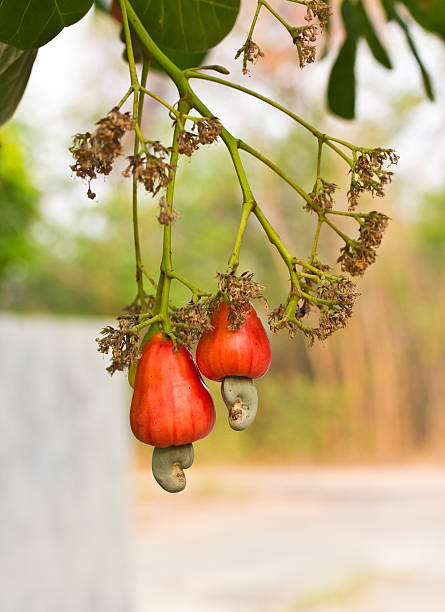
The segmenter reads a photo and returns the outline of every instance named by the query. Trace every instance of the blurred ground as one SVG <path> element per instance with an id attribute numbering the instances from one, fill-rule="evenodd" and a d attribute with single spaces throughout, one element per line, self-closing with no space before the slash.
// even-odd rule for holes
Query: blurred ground
<path id="1" fill-rule="evenodd" d="M 259 468 L 245 466 L 234 469 L 219 467 L 187 470 L 188 486 L 185 492 L 174 496 L 161 492 L 147 470 L 136 475 L 136 544 L 137 612 L 177 610 L 199 612 L 341 612 L 443 612 L 445 597 L 445 470 L 416 468 L 348 469 Z"/>

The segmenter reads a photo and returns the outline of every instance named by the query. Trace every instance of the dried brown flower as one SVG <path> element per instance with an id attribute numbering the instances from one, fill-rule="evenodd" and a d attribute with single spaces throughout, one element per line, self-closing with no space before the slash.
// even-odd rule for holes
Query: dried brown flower
<path id="1" fill-rule="evenodd" d="M 333 183 L 329 183 L 323 179 L 319 179 L 318 184 L 318 190 L 316 185 L 313 190 L 309 195 L 315 204 L 326 210 L 332 209 L 334 202 L 334 195 L 337 185 Z M 307 203 L 304 207 L 305 210 L 310 211 L 312 210 L 311 206 Z"/>
<path id="2" fill-rule="evenodd" d="M 155 195 L 163 188 L 167 188 L 172 178 L 172 173 L 174 169 L 166 160 L 171 151 L 170 147 L 164 147 L 158 140 L 146 143 L 147 150 L 136 155 L 127 157 L 129 164 L 122 174 L 127 178 L 134 175 L 137 181 L 143 185 L 146 191 Z"/>
<path id="3" fill-rule="evenodd" d="M 254 41 L 250 40 L 237 51 L 235 58 L 236 60 L 243 53 L 243 66 L 242 71 L 244 75 L 249 73 L 248 63 L 255 64 L 260 57 L 264 57 L 264 53 L 263 53 L 258 45 Z"/>
<path id="4" fill-rule="evenodd" d="M 376 258 L 376 254 L 375 249 L 380 246 L 385 231 L 389 222 L 389 218 L 385 215 L 376 211 L 372 211 L 367 217 L 360 221 L 359 238 L 353 245 L 347 244 L 340 250 L 340 256 L 337 261 L 341 263 L 341 267 L 343 271 L 347 272 L 353 276 L 362 275 L 370 265 L 374 263 Z"/>
<path id="5" fill-rule="evenodd" d="M 370 192 L 372 196 L 383 197 L 385 186 L 391 182 L 394 173 L 383 168 L 384 164 L 394 165 L 398 163 L 399 157 L 393 149 L 385 149 L 378 148 L 368 151 L 364 151 L 358 155 L 354 166 L 351 170 L 351 181 L 350 188 L 348 192 L 349 210 L 354 210 L 357 205 L 359 196 L 366 191 Z"/>
<path id="6" fill-rule="evenodd" d="M 315 61 L 316 53 L 316 46 L 310 43 L 315 43 L 317 36 L 317 28 L 314 24 L 297 28 L 294 29 L 293 41 L 297 49 L 300 68 L 302 68 L 307 64 L 313 63 Z"/>
<path id="7" fill-rule="evenodd" d="M 174 209 L 170 212 L 168 203 L 167 202 L 166 197 L 162 196 L 159 202 L 159 206 L 160 210 L 159 215 L 157 218 L 161 225 L 169 225 L 173 223 L 176 219 L 179 213 Z"/>
<path id="8" fill-rule="evenodd" d="M 307 10 L 305 18 L 306 21 L 311 21 L 316 18 L 317 18 L 322 28 L 328 24 L 329 18 L 332 14 L 332 9 L 327 3 L 322 0 L 313 0 L 307 4 Z"/>
<path id="9" fill-rule="evenodd" d="M 133 317 L 126 317 L 118 320 L 118 329 L 111 326 L 104 327 L 100 332 L 101 337 L 95 339 L 98 344 L 98 350 L 100 353 L 107 354 L 111 351 L 111 363 L 106 369 L 112 376 L 115 371 L 123 371 L 140 357 L 138 336 L 134 332 L 130 331 L 133 326 L 137 324 L 138 320 L 137 314 Z"/>
<path id="10" fill-rule="evenodd" d="M 222 131 L 222 126 L 217 117 L 212 117 L 210 118 L 206 118 L 196 123 L 193 129 L 197 129 L 200 144 L 206 145 L 207 144 L 211 144 L 217 140 Z"/>
<path id="11" fill-rule="evenodd" d="M 347 244 L 340 250 L 340 255 L 337 261 L 341 263 L 341 267 L 342 271 L 347 272 L 352 276 L 363 275 L 367 268 L 375 262 L 376 257 L 376 253 L 373 248 L 362 247 L 356 242 L 357 246 L 353 247 Z"/>
<path id="12" fill-rule="evenodd" d="M 178 141 L 178 150 L 179 154 L 183 154 L 189 157 L 191 157 L 194 151 L 198 150 L 199 146 L 199 136 L 191 132 L 184 130 L 180 130 L 177 141 Z"/>
<path id="13" fill-rule="evenodd" d="M 352 315 L 352 310 L 355 300 L 359 294 L 352 282 L 341 276 L 329 279 L 321 279 L 315 286 L 311 283 L 301 285 L 301 294 L 289 295 L 287 302 L 276 307 L 269 316 L 269 324 L 272 332 L 285 328 L 288 330 L 290 337 L 293 338 L 298 331 L 302 331 L 306 336 L 311 344 L 316 339 L 323 340 L 338 329 L 345 327 L 347 319 Z M 316 307 L 320 312 L 318 327 L 311 327 L 301 321 Z M 294 296 L 298 295 L 298 301 Z"/>
<path id="14" fill-rule="evenodd" d="M 326 300 L 331 300 L 338 303 L 330 307 L 322 307 L 320 310 L 320 320 L 318 329 L 316 331 L 317 337 L 322 340 L 333 334 L 337 330 L 346 326 L 347 319 L 351 317 L 353 308 L 355 301 L 359 295 L 355 285 L 349 280 L 339 277 L 335 282 L 321 285 L 318 290 L 318 296 Z"/>
<path id="15" fill-rule="evenodd" d="M 238 277 L 234 273 L 224 274 L 217 273 L 219 291 L 227 300 L 229 304 L 230 324 L 228 329 L 235 330 L 239 330 L 244 323 L 250 308 L 250 301 L 260 298 L 264 299 L 263 294 L 264 286 L 253 280 L 253 273 L 245 272 Z"/>
<path id="16" fill-rule="evenodd" d="M 191 303 L 181 308 L 172 315 L 171 319 L 175 336 L 185 345 L 190 348 L 194 343 L 198 341 L 202 334 L 206 331 L 213 329 L 211 322 L 211 315 L 213 311 L 213 307 L 207 302 L 203 303 L 199 302 L 197 303 Z"/>
<path id="17" fill-rule="evenodd" d="M 216 141 L 222 130 L 222 126 L 217 117 L 209 117 L 195 122 L 192 128 L 192 131 L 181 130 L 178 135 L 178 152 L 189 157 L 198 149 L 200 144 L 205 145 L 210 144 Z"/>
<path id="18" fill-rule="evenodd" d="M 378 213 L 377 211 L 372 211 L 369 217 L 365 218 L 362 223 L 359 230 L 360 234 L 359 243 L 366 247 L 376 248 L 380 246 L 385 231 L 389 222 L 389 217 L 382 213 Z"/>
<path id="19" fill-rule="evenodd" d="M 75 144 L 69 149 L 75 159 L 75 163 L 70 166 L 77 176 L 88 180 L 88 197 L 93 200 L 95 195 L 91 190 L 91 181 L 96 178 L 98 174 L 108 175 L 111 171 L 114 161 L 122 152 L 121 140 L 126 131 L 134 129 L 134 123 L 128 112 L 123 114 L 115 107 L 106 116 L 97 122 L 98 128 L 92 133 L 76 134 L 73 139 Z"/>

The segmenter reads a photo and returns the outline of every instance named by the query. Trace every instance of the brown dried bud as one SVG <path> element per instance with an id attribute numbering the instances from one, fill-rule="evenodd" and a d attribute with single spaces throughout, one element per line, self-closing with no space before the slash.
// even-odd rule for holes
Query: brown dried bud
<path id="1" fill-rule="evenodd" d="M 155 196 L 161 188 L 167 188 L 172 178 L 172 173 L 174 169 L 165 159 L 171 153 L 171 148 L 167 148 L 157 141 L 153 141 L 146 144 L 148 152 L 144 152 L 127 158 L 129 160 L 129 164 L 122 174 L 126 177 L 135 176 L 137 181 L 143 185 L 146 191 Z"/>
<path id="2" fill-rule="evenodd" d="M 178 215 L 177 211 L 173 209 L 170 213 L 169 206 L 165 197 L 163 196 L 159 202 L 160 212 L 157 218 L 161 225 L 169 225 L 174 222 Z"/>
<path id="3" fill-rule="evenodd" d="M 235 58 L 236 60 L 243 53 L 243 66 L 242 71 L 244 75 L 249 73 L 248 63 L 255 64 L 260 57 L 264 57 L 264 53 L 263 53 L 258 45 L 254 41 L 250 40 L 237 51 Z"/>
<path id="4" fill-rule="evenodd" d="M 96 178 L 98 174 L 107 175 L 111 172 L 114 160 L 122 153 L 122 147 L 121 140 L 126 131 L 134 129 L 134 123 L 128 112 L 123 114 L 115 107 L 108 115 L 97 122 L 98 128 L 92 133 L 76 134 L 73 139 L 75 144 L 69 149 L 76 161 L 70 167 L 78 177 L 88 180 L 88 197 L 93 200 L 95 196 L 90 187 L 91 180 Z"/>
<path id="5" fill-rule="evenodd" d="M 230 322 L 229 329 L 234 330 L 240 329 L 244 323 L 249 310 L 249 305 L 250 301 L 260 298 L 264 298 L 263 294 L 264 286 L 253 280 L 253 273 L 244 272 L 240 276 L 236 276 L 235 273 L 225 274 L 217 273 L 219 291 L 226 297 L 230 304 L 229 312 L 230 314 Z"/>
<path id="6" fill-rule="evenodd" d="M 293 41 L 297 49 L 300 68 L 302 68 L 307 64 L 313 63 L 315 61 L 316 51 L 316 46 L 310 43 L 316 42 L 318 28 L 314 25 L 309 25 L 307 26 L 303 26 L 299 28 L 295 28 L 295 34 L 293 37 Z"/>

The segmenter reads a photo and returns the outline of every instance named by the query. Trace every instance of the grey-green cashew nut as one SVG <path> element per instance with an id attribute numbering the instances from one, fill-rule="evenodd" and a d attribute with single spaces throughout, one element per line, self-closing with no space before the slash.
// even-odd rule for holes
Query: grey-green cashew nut
<path id="1" fill-rule="evenodd" d="M 189 468 L 193 464 L 194 456 L 193 444 L 192 443 L 180 446 L 172 446 L 164 448 L 155 447 L 153 452 L 152 461 L 152 470 L 154 477 L 160 486 L 165 490 L 172 493 L 176 493 L 182 491 L 186 485 L 186 478 L 183 470 Z"/>
<path id="2" fill-rule="evenodd" d="M 241 377 L 226 377 L 223 381 L 221 387 L 222 396 L 229 412 L 228 420 L 231 428 L 238 431 L 246 429 L 254 420 L 257 412 L 258 402 L 258 398 L 256 389 L 252 379 Z"/>

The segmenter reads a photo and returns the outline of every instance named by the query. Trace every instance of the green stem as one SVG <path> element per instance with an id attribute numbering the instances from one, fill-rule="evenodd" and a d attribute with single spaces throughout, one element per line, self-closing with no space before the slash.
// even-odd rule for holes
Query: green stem
<path id="1" fill-rule="evenodd" d="M 161 50 L 154 42 L 144 27 L 130 3 L 129 0 L 119 0 L 121 7 L 125 7 L 131 24 L 140 41 L 152 58 L 158 62 L 167 74 L 173 81 L 177 87 L 181 97 L 188 93 L 188 84 L 186 79 L 182 70 L 177 67 Z"/>
<path id="2" fill-rule="evenodd" d="M 313 201 L 307 192 L 306 192 L 277 165 L 242 140 L 237 141 L 238 148 L 243 150 L 255 157 L 270 168 L 294 189 L 307 203 L 307 204 L 317 212 L 319 211 L 319 207 Z"/>
<path id="3" fill-rule="evenodd" d="M 258 0 L 258 3 L 262 5 L 269 10 L 270 13 L 287 29 L 290 34 L 291 30 L 295 29 L 286 22 L 265 0 Z"/>
<path id="4" fill-rule="evenodd" d="M 180 275 L 173 271 L 171 271 L 168 275 L 171 279 L 175 279 L 189 289 L 192 293 L 193 297 L 193 301 L 197 301 L 201 297 L 206 296 L 210 296 L 211 294 L 200 289 L 196 287 L 186 279 Z"/>
<path id="5" fill-rule="evenodd" d="M 261 0 L 257 1 L 257 5 L 253 20 L 246 40 L 245 47 L 251 41 L 253 33 L 259 14 L 262 4 Z"/>
<path id="6" fill-rule="evenodd" d="M 131 86 L 118 104 L 117 107 L 119 109 L 121 108 L 133 91 L 133 87 Z"/>
<path id="7" fill-rule="evenodd" d="M 142 329 L 151 325 L 156 322 L 162 321 L 163 319 L 163 315 L 159 314 L 158 314 L 145 320 L 139 324 L 132 327 L 130 331 L 136 333 Z"/>
<path id="8" fill-rule="evenodd" d="M 138 185 L 136 176 L 133 173 L 132 186 L 132 211 L 133 225 L 134 241 L 136 265 L 136 279 L 138 290 L 139 301 L 142 313 L 146 312 L 145 294 L 143 284 L 143 268 L 140 243 L 138 215 Z M 140 130 L 143 109 L 144 97 L 139 95 L 136 89 L 134 92 L 134 102 L 133 111 L 137 124 Z M 145 87 L 149 68 L 149 62 L 144 57 L 141 79 L 141 81 Z M 139 151 L 140 139 L 136 131 L 134 143 L 134 156 L 136 157 Z"/>
<path id="9" fill-rule="evenodd" d="M 185 70 L 184 75 L 188 78 L 196 78 L 210 81 L 230 87 L 259 99 L 287 115 L 303 127 L 312 133 L 316 138 L 325 137 L 326 139 L 326 145 L 328 146 L 344 159 L 348 165 L 352 167 L 353 163 L 352 160 L 337 147 L 330 142 L 329 138 L 303 119 L 285 107 L 261 94 L 237 84 L 211 75 Z"/>
<path id="10" fill-rule="evenodd" d="M 169 295 L 170 291 L 171 281 L 174 276 L 172 265 L 171 244 L 171 238 L 172 228 L 171 224 L 164 225 L 163 246 L 163 252 L 161 264 L 161 270 L 164 276 L 164 279 L 160 304 L 160 313 L 163 317 L 163 328 L 165 334 L 171 332 L 171 326 L 168 314 Z M 172 150 L 169 163 L 172 168 L 172 173 L 171 180 L 166 191 L 166 200 L 168 208 L 168 213 L 172 216 L 173 208 L 173 200 L 177 168 L 179 155 L 178 150 L 178 136 L 181 128 L 177 121 L 173 131 Z M 178 109 L 181 114 L 186 114 L 190 108 L 190 103 L 182 99 L 179 103 Z"/>
<path id="11" fill-rule="evenodd" d="M 123 20 L 123 25 L 125 36 L 129 67 L 132 87 L 136 95 L 139 85 L 135 64 L 133 49 L 131 40 L 131 36 L 127 12 L 128 4 L 128 0 L 120 0 L 120 6 L 122 14 Z"/>
<path id="12" fill-rule="evenodd" d="M 309 264 L 312 264 L 317 258 L 317 252 L 318 242 L 322 225 L 323 225 L 324 219 L 320 217 L 319 216 L 316 231 L 312 248 L 311 255 L 309 260 Z"/>
<path id="13" fill-rule="evenodd" d="M 248 218 L 250 214 L 255 206 L 255 202 L 243 202 L 242 213 L 240 223 L 237 234 L 233 250 L 228 262 L 229 268 L 234 272 L 236 271 L 239 265 L 239 254 L 243 236 L 247 226 Z"/>
<path id="14" fill-rule="evenodd" d="M 141 140 L 140 133 L 141 116 L 143 107 L 143 98 L 139 100 L 139 83 L 137 75 L 126 8 L 125 3 L 121 5 L 128 60 L 131 82 L 131 87 L 124 98 L 123 101 L 133 92 L 133 116 L 136 122 L 135 127 L 134 153 L 135 157 L 138 153 Z M 136 177 L 137 176 L 133 175 L 132 188 L 132 208 L 133 230 L 135 251 L 136 267 L 136 279 L 138 290 L 138 297 L 142 313 L 146 312 L 145 296 L 143 285 L 142 264 L 138 222 L 138 187 Z M 142 76 L 142 80 L 146 81 L 148 70 L 148 63 L 144 61 Z"/>

